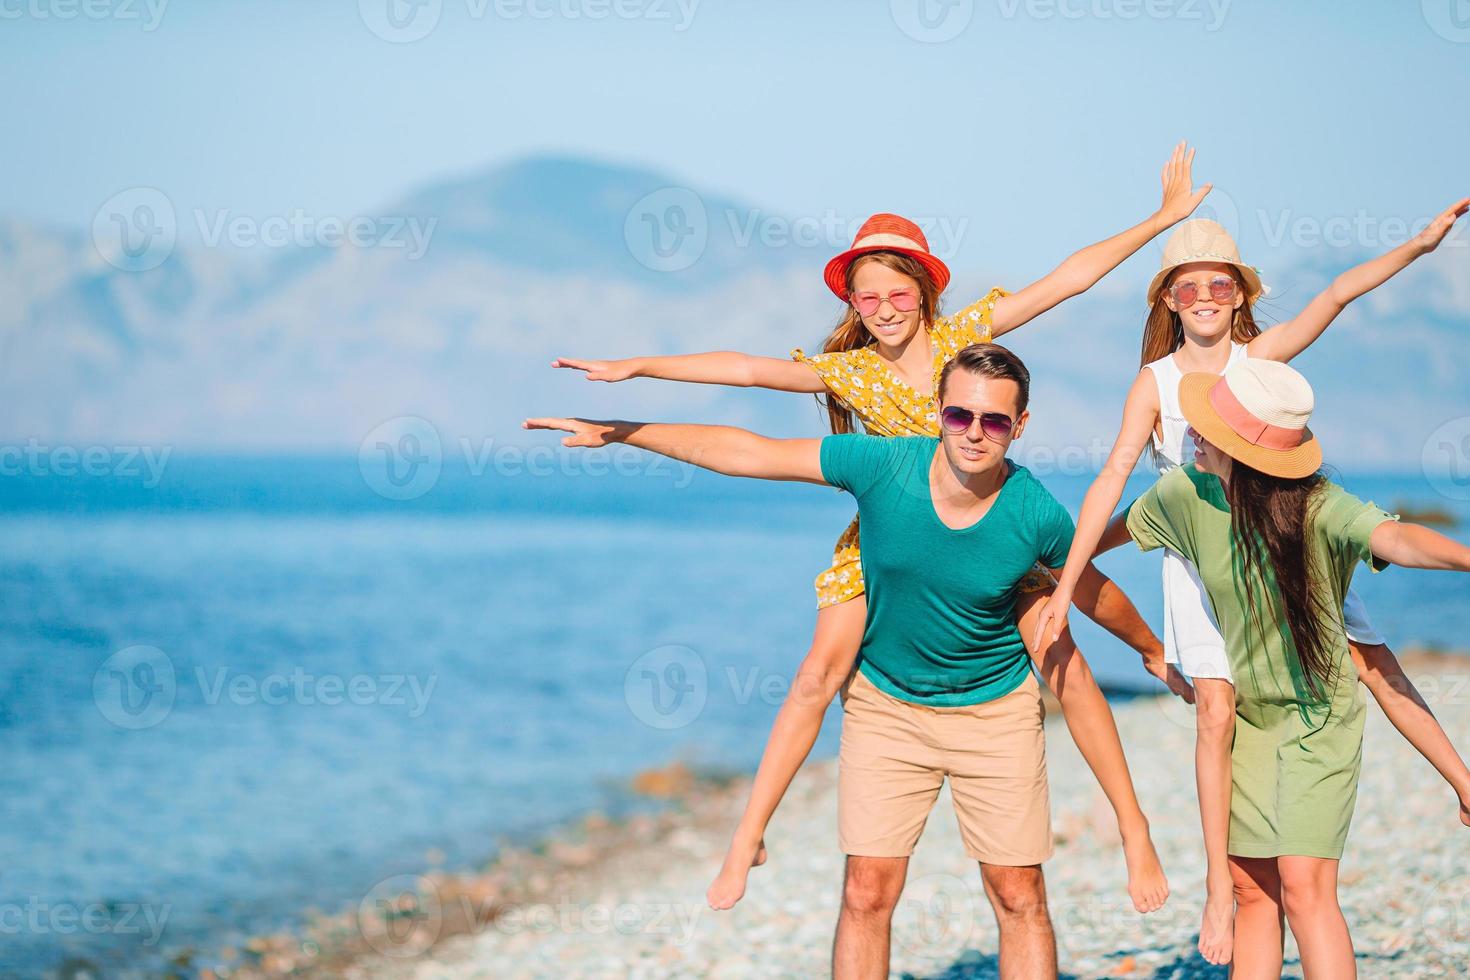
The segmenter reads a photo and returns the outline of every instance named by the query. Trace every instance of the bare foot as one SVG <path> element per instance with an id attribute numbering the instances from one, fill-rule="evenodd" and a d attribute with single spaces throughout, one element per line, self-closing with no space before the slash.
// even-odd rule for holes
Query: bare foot
<path id="1" fill-rule="evenodd" d="M 1141 914 L 1155 911 L 1163 906 L 1169 895 L 1168 883 L 1150 836 L 1146 831 L 1131 840 L 1126 836 L 1123 843 L 1128 873 L 1128 890 L 1135 908 Z"/>
<path id="2" fill-rule="evenodd" d="M 717 877 L 707 891 L 707 902 L 713 910 L 726 910 L 734 906 L 744 895 L 748 873 L 751 868 L 764 864 L 767 859 L 767 851 L 762 837 L 753 851 L 733 842 Z"/>
<path id="3" fill-rule="evenodd" d="M 1462 823 L 1470 828 L 1470 802 L 1462 801 L 1460 805 L 1459 814 Z"/>
<path id="4" fill-rule="evenodd" d="M 1209 963 L 1216 965 L 1227 965 L 1233 957 L 1233 926 L 1234 904 L 1233 889 L 1226 884 L 1216 888 L 1207 888 L 1207 896 L 1202 919 L 1198 947 L 1201 954 Z"/>

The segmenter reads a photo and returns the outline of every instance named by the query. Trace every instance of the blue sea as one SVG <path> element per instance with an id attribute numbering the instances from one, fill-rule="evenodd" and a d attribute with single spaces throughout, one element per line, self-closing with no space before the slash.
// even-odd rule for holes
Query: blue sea
<path id="1" fill-rule="evenodd" d="M 0 477 L 0 645 L 0 975 L 45 976 L 91 964 L 103 975 L 150 974 L 185 949 L 209 956 L 251 934 L 292 926 L 308 908 L 353 908 L 379 880 L 429 867 L 468 868 L 594 808 L 615 813 L 635 804 L 626 791 L 633 773 L 678 759 L 713 768 L 751 769 L 814 623 L 812 580 L 853 511 L 849 498 L 824 487 L 748 483 L 674 468 L 481 471 L 446 466 L 427 487 L 385 485 L 355 458 L 170 458 L 156 481 L 137 469 L 101 475 Z M 1377 622 L 1399 648 L 1418 643 L 1463 647 L 1470 632 L 1470 588 L 1456 575 L 1398 570 L 1357 580 Z M 1348 489 L 1386 505 L 1449 508 L 1470 528 L 1470 504 L 1444 499 L 1419 475 L 1347 475 Z M 1101 678 L 1118 686 L 1148 686 L 1133 654 L 1086 622 L 1076 623 L 1079 640 Z M 1160 610 L 1157 558 L 1126 550 L 1101 562 L 1157 626 Z M 1054 476 L 1045 481 L 1075 513 L 1088 481 Z M 832 715 L 817 754 L 836 751 Z"/>

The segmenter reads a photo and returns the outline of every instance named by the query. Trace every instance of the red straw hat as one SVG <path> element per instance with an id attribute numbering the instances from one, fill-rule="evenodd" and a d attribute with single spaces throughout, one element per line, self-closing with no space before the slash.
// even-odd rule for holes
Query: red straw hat
<path id="1" fill-rule="evenodd" d="M 825 268 L 824 279 L 829 288 L 844 302 L 850 300 L 846 277 L 851 263 L 860 256 L 879 251 L 895 252 L 912 258 L 923 266 L 933 280 L 939 293 L 945 289 L 950 279 L 950 272 L 945 263 L 931 254 L 925 237 L 918 225 L 900 216 L 888 213 L 878 213 L 867 219 L 858 231 L 851 248 L 832 259 Z"/>

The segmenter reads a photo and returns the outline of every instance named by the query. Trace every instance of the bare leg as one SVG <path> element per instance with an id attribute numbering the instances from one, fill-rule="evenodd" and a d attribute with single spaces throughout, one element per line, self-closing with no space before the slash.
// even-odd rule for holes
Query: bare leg
<path id="1" fill-rule="evenodd" d="M 888 977 L 892 918 L 904 886 L 909 859 L 905 857 L 871 857 L 848 855 L 846 862 L 842 902 L 833 948 L 833 980 L 884 980 Z"/>
<path id="2" fill-rule="evenodd" d="M 1137 799 L 1113 715 L 1084 657 L 1076 647 L 1069 629 L 1042 651 L 1030 649 L 1036 633 L 1035 620 L 1051 590 L 1022 594 L 1017 605 L 1018 625 L 1039 672 L 1060 702 L 1071 735 L 1114 810 L 1122 839 L 1129 880 L 1128 890 L 1136 911 L 1144 913 L 1155 911 L 1165 903 L 1170 890 L 1150 835 L 1149 825 Z"/>
<path id="3" fill-rule="evenodd" d="M 996 916 L 1000 934 L 999 973 L 1002 980 L 1043 980 L 1057 977 L 1057 957 L 1054 931 L 1048 912 L 1043 874 L 1040 865 L 1017 867 L 981 864 L 982 881 Z"/>
<path id="4" fill-rule="evenodd" d="M 1234 736 L 1235 700 L 1233 683 L 1220 679 L 1196 678 L 1196 774 L 1207 860 L 1206 884 L 1207 894 L 1200 930 L 1199 951 L 1208 962 L 1219 965 L 1231 962 L 1233 947 L 1234 881 L 1229 864 L 1228 849 L 1231 792 L 1231 751 Z"/>
<path id="5" fill-rule="evenodd" d="M 1457 794 L 1460 821 L 1470 827 L 1470 772 L 1412 681 L 1404 672 L 1397 658 L 1386 645 L 1364 646 L 1350 640 L 1349 647 L 1361 679 L 1396 729 L 1442 776 Z"/>
<path id="6" fill-rule="evenodd" d="M 1284 915 L 1281 892 L 1281 883 L 1276 859 L 1231 856 L 1229 860 L 1237 909 L 1234 924 L 1234 953 L 1231 972 L 1232 980 L 1276 980 L 1282 975 L 1284 952 Z"/>
<path id="7" fill-rule="evenodd" d="M 763 839 L 766 826 L 818 737 L 825 711 L 851 671 L 859 649 L 866 620 L 866 600 L 862 596 L 819 610 L 813 644 L 801 665 L 774 723 L 743 814 L 735 831 L 720 872 L 706 893 L 709 906 L 717 910 L 730 909 L 744 894 L 748 871 L 767 860 Z"/>
<path id="8" fill-rule="evenodd" d="M 1320 978 L 1342 979 L 1356 977 L 1356 964 L 1350 933 L 1337 899 L 1338 860 L 1297 856 L 1284 856 L 1277 859 L 1281 877 L 1283 902 L 1287 918 L 1300 951 L 1304 977 L 1308 980 Z"/>

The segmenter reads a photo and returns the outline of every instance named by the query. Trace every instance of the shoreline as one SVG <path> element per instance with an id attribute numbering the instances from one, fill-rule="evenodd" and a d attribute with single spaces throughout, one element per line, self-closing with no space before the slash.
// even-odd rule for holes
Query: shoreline
<path id="1" fill-rule="evenodd" d="M 571 818 L 528 847 L 506 847 L 480 870 L 455 872 L 436 869 L 392 879 L 353 908 L 311 916 L 303 928 L 254 938 L 224 958 L 224 969 L 199 968 L 203 980 L 263 980 L 280 977 L 404 980 L 409 977 L 552 976 L 512 962 L 542 940 L 590 955 L 612 938 L 640 938 L 657 950 L 646 975 L 688 975 L 688 951 L 705 930 L 742 923 L 762 903 L 781 903 L 780 887 L 767 880 L 773 865 L 824 863 L 839 869 L 817 879 L 831 900 L 829 914 L 815 919 L 823 958 L 835 918 L 840 866 L 835 850 L 836 759 L 808 760 L 771 824 L 769 865 L 753 870 L 745 899 L 730 912 L 714 912 L 704 905 L 703 889 L 713 878 L 754 774 L 700 774 L 679 761 L 641 772 L 630 782 L 631 793 L 664 805 L 615 821 L 596 811 Z M 1084 901 L 1079 925 L 1097 932 L 1098 918 L 1130 935 L 1143 923 L 1168 922 L 1182 976 L 1224 976 L 1190 953 L 1202 893 L 1202 869 L 1175 872 L 1201 861 L 1192 779 L 1183 787 L 1179 770 L 1161 773 L 1145 757 L 1146 743 L 1164 717 L 1173 722 L 1162 731 L 1176 750 L 1192 749 L 1192 711 L 1170 696 L 1124 692 L 1113 703 L 1135 778 L 1172 883 L 1171 907 L 1146 918 L 1133 914 L 1122 891 L 1122 862 L 1110 810 L 1080 763 L 1054 702 L 1049 700 L 1047 725 L 1057 854 L 1046 866 L 1059 937 L 1079 911 L 1077 901 L 1057 901 L 1057 879 L 1084 878 L 1084 895 L 1102 886 L 1094 879 L 1115 878 L 1105 901 Z M 1361 867 L 1368 825 L 1393 825 L 1394 809 L 1379 813 L 1366 803 L 1372 753 L 1389 752 L 1402 759 L 1416 798 L 1433 797 L 1446 817 L 1453 794 L 1386 722 L 1370 696 L 1370 734 L 1366 738 L 1363 785 L 1341 879 L 1345 912 L 1354 887 L 1370 877 Z M 1470 655 L 1432 649 L 1410 649 L 1399 659 L 1464 755 L 1470 750 L 1470 697 Z M 920 885 L 958 894 L 965 892 L 963 849 L 946 845 L 949 870 L 910 877 L 910 888 Z M 648 902 L 647 880 L 666 872 L 672 860 L 680 869 L 680 889 L 662 894 L 678 901 Z M 783 846 L 780 833 L 793 822 L 817 824 L 813 849 Z M 931 816 L 920 851 L 953 820 L 943 796 Z M 1148 965 L 1137 951 L 1109 963 L 1107 973 L 1131 976 Z M 940 962 L 929 965 L 946 976 L 988 976 L 963 971 L 964 950 L 957 950 L 950 974 Z M 1398 955 L 1417 946 L 1398 931 L 1383 952 Z M 1446 867 L 1463 866 L 1470 829 L 1455 826 L 1466 833 L 1459 853 L 1442 855 Z M 1349 911 L 1365 977 L 1365 931 Z M 1187 818 L 1167 835 L 1155 811 Z M 1094 951 L 1069 967 L 1097 966 L 1108 954 Z M 1470 926 L 1460 922 L 1453 938 L 1470 944 Z M 1164 790 L 1168 804 L 1150 803 L 1148 789 Z M 978 913 L 965 937 L 985 933 Z M 1078 846 L 1089 852 L 1076 861 L 1064 855 Z M 491 963 L 490 972 L 476 972 L 476 956 Z M 895 932 L 895 970 L 900 967 L 900 936 Z M 1465 877 L 1462 901 L 1470 900 L 1470 877 Z"/>

